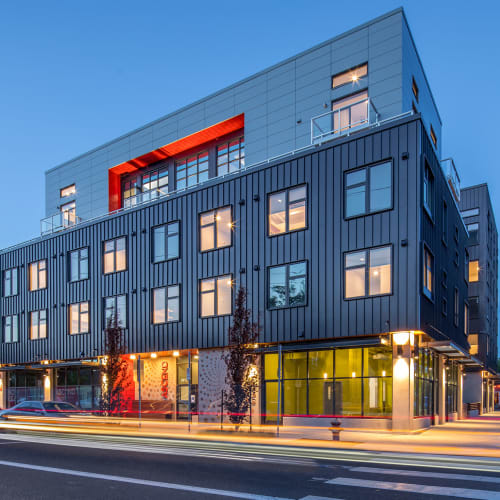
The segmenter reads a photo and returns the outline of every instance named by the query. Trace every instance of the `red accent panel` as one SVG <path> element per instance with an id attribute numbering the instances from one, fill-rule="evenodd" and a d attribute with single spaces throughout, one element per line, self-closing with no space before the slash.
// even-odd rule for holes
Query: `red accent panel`
<path id="1" fill-rule="evenodd" d="M 152 151 L 143 155 L 110 168 L 108 174 L 109 202 L 109 210 L 113 211 L 121 208 L 121 189 L 120 176 L 125 173 L 129 173 L 140 169 L 164 159 L 203 145 L 218 138 L 244 128 L 244 113 L 221 122 Z"/>

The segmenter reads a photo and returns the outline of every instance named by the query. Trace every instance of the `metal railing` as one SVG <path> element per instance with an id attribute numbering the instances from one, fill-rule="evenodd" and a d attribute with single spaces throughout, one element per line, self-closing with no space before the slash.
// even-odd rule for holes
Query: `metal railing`
<path id="1" fill-rule="evenodd" d="M 143 204 L 157 199 L 164 196 L 168 196 L 168 185 L 162 188 L 158 188 L 139 193 L 134 196 L 123 199 L 123 208 L 125 209 L 135 207 Z"/>
<path id="2" fill-rule="evenodd" d="M 317 116 L 311 119 L 311 144 L 315 145 L 337 137 L 350 134 L 362 128 L 372 125 L 378 124 L 380 116 L 371 99 L 366 98 L 341 108 L 330 111 Z"/>
<path id="3" fill-rule="evenodd" d="M 449 158 L 441 160 L 441 166 L 446 178 L 449 188 L 452 193 L 457 204 L 460 202 L 460 178 L 457 171 L 452 158 Z"/>
<path id="4" fill-rule="evenodd" d="M 75 226 L 81 222 L 81 218 L 76 215 L 74 211 L 68 211 L 63 211 L 43 219 L 40 221 L 41 227 L 41 234 L 42 236 L 56 232 Z"/>

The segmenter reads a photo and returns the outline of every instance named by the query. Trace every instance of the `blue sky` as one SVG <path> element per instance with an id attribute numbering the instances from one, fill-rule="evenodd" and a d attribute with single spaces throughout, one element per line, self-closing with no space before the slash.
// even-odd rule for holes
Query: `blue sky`
<path id="1" fill-rule="evenodd" d="M 306 1 L 200 2 L 134 1 L 108 2 L 88 0 L 84 2 L 28 1 L 22 2 L 3 2 L 0 8 L 0 124 L 0 166 L 3 186 L 0 204 L 0 249 L 39 235 L 39 221 L 44 215 L 44 171 L 191 102 L 399 6 L 403 6 L 443 121 L 443 157 L 453 156 L 464 186 L 488 181 L 496 213 L 500 215 L 498 162 L 495 152 L 498 140 L 500 108 L 498 85 L 500 78 L 500 2 L 493 0 L 481 2 L 412 0 L 408 1 Z"/>

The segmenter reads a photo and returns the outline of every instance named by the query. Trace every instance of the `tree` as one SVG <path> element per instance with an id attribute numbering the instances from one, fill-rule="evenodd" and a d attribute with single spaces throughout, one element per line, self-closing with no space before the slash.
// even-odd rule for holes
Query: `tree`
<path id="1" fill-rule="evenodd" d="M 225 402 L 225 406 L 229 412 L 229 420 L 235 425 L 243 423 L 254 400 L 258 379 L 257 372 L 255 368 L 256 357 L 254 346 L 258 339 L 260 330 L 259 324 L 251 321 L 251 310 L 246 308 L 247 293 L 245 287 L 240 287 L 236 298 L 232 324 L 229 329 L 229 346 L 228 351 L 224 356 L 224 360 L 227 367 L 226 382 L 229 388 Z"/>
<path id="2" fill-rule="evenodd" d="M 101 365 L 102 385 L 102 390 L 100 402 L 100 409 L 103 414 L 110 415 L 119 415 L 125 408 L 124 394 L 130 385 L 129 374 L 129 369 L 127 361 L 123 356 L 126 352 L 126 346 L 124 340 L 123 330 L 119 325 L 115 314 L 108 319 L 105 331 L 105 362 Z"/>

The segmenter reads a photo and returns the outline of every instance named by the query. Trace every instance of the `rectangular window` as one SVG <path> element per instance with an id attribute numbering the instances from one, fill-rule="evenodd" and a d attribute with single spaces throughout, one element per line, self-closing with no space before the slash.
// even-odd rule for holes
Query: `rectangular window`
<path id="1" fill-rule="evenodd" d="M 479 214 L 479 208 L 472 208 L 474 209 L 469 209 L 461 211 L 462 218 L 466 218 L 476 216 L 480 215 Z"/>
<path id="2" fill-rule="evenodd" d="M 47 275 L 46 273 L 47 261 L 45 259 L 35 262 L 29 264 L 29 290 L 34 291 L 46 288 L 47 284 Z"/>
<path id="3" fill-rule="evenodd" d="M 337 74 L 332 77 L 332 88 L 337 88 L 343 85 L 349 84 L 353 84 L 357 82 L 362 78 L 367 76 L 367 63 L 365 63 L 360 65 L 343 72 Z"/>
<path id="4" fill-rule="evenodd" d="M 4 297 L 14 296 L 18 294 L 18 272 L 17 268 L 12 268 L 4 271 L 4 278 L 3 287 Z"/>
<path id="5" fill-rule="evenodd" d="M 179 285 L 175 285 L 153 289 L 153 324 L 160 324 L 180 321 L 180 289 Z"/>
<path id="6" fill-rule="evenodd" d="M 448 237 L 448 210 L 446 202 L 443 199 L 442 212 L 442 239 L 445 244 L 447 243 Z"/>
<path id="7" fill-rule="evenodd" d="M 376 212 L 392 208 L 392 161 L 382 163 L 350 172 L 346 172 L 345 177 L 344 199 L 345 209 L 345 217 L 349 218 Z"/>
<path id="8" fill-rule="evenodd" d="M 465 303 L 464 306 L 464 331 L 465 335 L 468 335 L 469 331 L 469 307 L 467 303 Z"/>
<path id="9" fill-rule="evenodd" d="M 468 341 L 470 345 L 470 349 L 469 353 L 472 355 L 477 355 L 478 353 L 478 334 L 470 334 L 468 337 Z"/>
<path id="10" fill-rule="evenodd" d="M 168 193 L 168 168 L 162 168 L 164 169 L 154 170 L 142 174 L 141 183 L 141 190 L 142 194 L 141 198 L 141 202 L 144 202 L 155 199 Z"/>
<path id="11" fill-rule="evenodd" d="M 138 181 L 136 177 L 125 181 L 122 184 L 122 189 L 123 207 L 127 208 L 133 206 L 137 204 L 137 196 L 139 193 Z"/>
<path id="12" fill-rule="evenodd" d="M 307 194 L 307 188 L 305 185 L 274 193 L 269 195 L 268 202 L 269 216 L 269 236 L 281 234 L 306 228 L 307 220 L 306 216 Z"/>
<path id="13" fill-rule="evenodd" d="M 391 294 L 392 290 L 392 246 L 387 246 L 365 250 L 346 253 L 344 266 L 345 272 L 345 299 Z"/>
<path id="14" fill-rule="evenodd" d="M 434 267 L 434 258 L 428 248 L 424 246 L 424 250 L 423 254 L 424 258 L 423 269 L 423 292 L 427 297 L 431 298 L 433 297 L 434 283 L 433 285 Z"/>
<path id="15" fill-rule="evenodd" d="M 414 95 L 417 102 L 419 102 L 419 89 L 417 85 L 414 77 L 412 77 L 412 91 Z"/>
<path id="16" fill-rule="evenodd" d="M 458 288 L 454 288 L 454 322 L 455 326 L 458 326 L 459 322 L 460 309 L 459 304 L 459 292 Z"/>
<path id="17" fill-rule="evenodd" d="M 469 282 L 475 282 L 479 281 L 479 272 L 480 270 L 479 265 L 479 261 L 477 260 L 471 260 L 469 263 Z"/>
<path id="18" fill-rule="evenodd" d="M 159 226 L 158 226 L 153 229 L 153 261 L 155 263 L 177 258 L 179 257 L 179 222 L 173 222 Z"/>
<path id="19" fill-rule="evenodd" d="M 332 102 L 333 120 L 333 133 L 338 133 L 343 132 L 349 129 L 354 128 L 367 123 L 369 118 L 368 101 L 368 91 L 363 91 L 341 99 L 336 100 Z"/>
<path id="20" fill-rule="evenodd" d="M 30 339 L 32 340 L 43 339 L 47 337 L 47 310 L 40 310 L 36 311 L 32 311 L 30 314 Z"/>
<path id="21" fill-rule="evenodd" d="M 469 236 L 468 245 L 477 245 L 479 242 L 478 236 L 479 224 L 477 223 L 471 223 L 473 224 L 468 224 L 466 225 Z"/>
<path id="22" fill-rule="evenodd" d="M 76 192 L 76 185 L 74 184 L 71 185 L 64 188 L 60 189 L 60 197 L 62 198 L 71 196 L 75 194 Z"/>
<path id="23" fill-rule="evenodd" d="M 200 281 L 200 307 L 201 317 L 206 317 L 228 315 L 232 314 L 232 279 L 231 275 L 220 276 L 220 277 L 204 279 Z"/>
<path id="24" fill-rule="evenodd" d="M 176 170 L 176 179 L 177 181 L 176 188 L 181 189 L 192 186 L 204 181 L 208 180 L 209 176 L 208 169 L 208 152 L 203 152 L 175 162 Z"/>
<path id="25" fill-rule="evenodd" d="M 442 300 L 442 312 L 443 316 L 447 316 L 447 299 L 443 297 Z"/>
<path id="26" fill-rule="evenodd" d="M 71 304 L 68 306 L 69 312 L 69 333 L 72 334 L 89 333 L 89 302 L 81 302 L 79 303 Z"/>
<path id="27" fill-rule="evenodd" d="M 104 299 L 105 317 L 105 323 L 104 327 L 113 326 L 116 321 L 116 325 L 120 328 L 127 328 L 127 312 L 126 295 L 118 295 L 120 296 L 107 297 Z"/>
<path id="28" fill-rule="evenodd" d="M 470 319 L 478 319 L 479 317 L 479 297 L 477 296 L 473 296 L 468 298 L 469 305 L 470 309 L 469 308 L 470 314 Z"/>
<path id="29" fill-rule="evenodd" d="M 232 242 L 232 220 L 231 207 L 225 207 L 200 214 L 200 251 L 204 252 L 205 251 L 231 246 Z"/>
<path id="30" fill-rule="evenodd" d="M 244 138 L 241 137 L 217 146 L 217 174 L 218 176 L 237 171 L 245 166 L 245 145 Z"/>
<path id="31" fill-rule="evenodd" d="M 435 147 L 437 146 L 437 137 L 433 128 L 431 124 L 430 129 L 430 133 L 431 139 Z"/>
<path id="32" fill-rule="evenodd" d="M 4 327 L 3 338 L 5 343 L 18 342 L 19 338 L 18 323 L 18 315 L 10 315 L 4 317 Z"/>
<path id="33" fill-rule="evenodd" d="M 469 254 L 466 248 L 465 252 L 464 261 L 464 272 L 465 270 L 464 277 L 465 281 L 468 281 L 469 273 L 470 260 L 469 259 Z"/>
<path id="34" fill-rule="evenodd" d="M 112 273 L 122 271 L 126 269 L 126 237 L 122 237 L 117 239 L 109 240 L 104 242 L 104 274 Z"/>
<path id="35" fill-rule="evenodd" d="M 78 281 L 88 279 L 89 275 L 88 258 L 88 248 L 83 248 L 70 252 L 69 260 L 70 266 L 70 281 Z"/>
<path id="36" fill-rule="evenodd" d="M 426 162 L 424 170 L 423 189 L 423 203 L 429 214 L 433 215 L 434 201 L 434 177 L 431 170 L 429 166 Z"/>
<path id="37" fill-rule="evenodd" d="M 307 261 L 271 267 L 269 269 L 268 307 L 272 309 L 278 308 L 304 306 L 307 301 Z"/>

